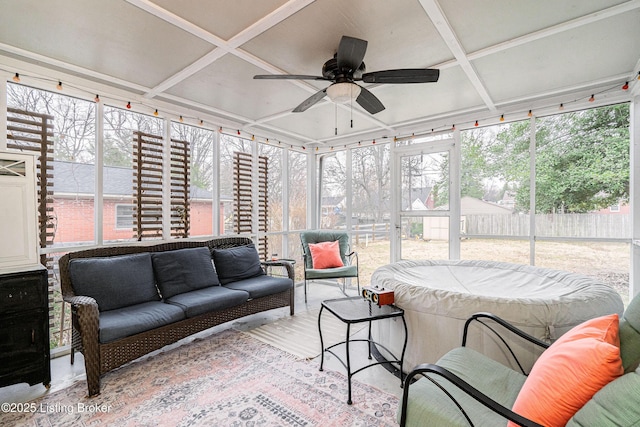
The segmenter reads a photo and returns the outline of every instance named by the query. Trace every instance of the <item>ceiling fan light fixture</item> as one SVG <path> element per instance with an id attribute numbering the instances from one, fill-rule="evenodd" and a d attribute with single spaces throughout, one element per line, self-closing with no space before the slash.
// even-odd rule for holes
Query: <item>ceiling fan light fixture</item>
<path id="1" fill-rule="evenodd" d="M 335 83 L 330 86 L 326 89 L 326 94 L 331 100 L 336 103 L 342 103 L 346 102 L 355 101 L 360 94 L 361 90 L 360 86 L 350 82 L 343 82 L 339 83 Z"/>

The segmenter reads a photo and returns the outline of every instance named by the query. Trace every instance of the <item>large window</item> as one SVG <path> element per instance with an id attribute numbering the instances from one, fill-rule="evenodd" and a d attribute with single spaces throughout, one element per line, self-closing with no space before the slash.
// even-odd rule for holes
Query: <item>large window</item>
<path id="1" fill-rule="evenodd" d="M 631 234 L 629 208 L 629 109 L 627 103 L 535 119 L 535 157 L 531 156 L 531 120 L 461 132 L 462 151 L 461 202 L 462 231 L 461 254 L 462 259 L 485 259 L 521 263 L 575 272 L 595 277 L 615 287 L 624 299 L 628 298 L 629 268 L 630 263 L 628 238 Z M 531 199 L 532 165 L 535 172 L 535 188 L 534 209 Z M 611 210 L 610 206 L 619 206 L 619 210 Z"/>
<path id="2" fill-rule="evenodd" d="M 235 234 L 234 224 L 235 216 L 234 191 L 234 152 L 240 152 L 250 154 L 252 153 L 252 148 L 250 140 L 232 136 L 225 134 L 220 134 L 220 176 L 218 177 L 220 185 L 220 198 L 222 219 L 224 226 L 221 230 L 221 234 Z"/>
<path id="3" fill-rule="evenodd" d="M 190 214 L 190 223 L 189 236 L 209 236 L 213 234 L 213 169 L 213 148 L 216 140 L 215 131 L 179 123 L 171 122 L 171 139 L 188 142 L 190 147 L 191 162 L 190 171 L 190 194 L 189 198 Z"/>
<path id="4" fill-rule="evenodd" d="M 536 265 L 572 271 L 595 277 L 616 288 L 626 301 L 628 297 L 630 254 L 629 244 L 626 240 L 631 234 L 631 222 L 629 204 L 630 161 L 629 156 L 629 109 L 627 104 L 622 104 L 541 118 L 537 121 L 536 142 L 536 214 L 535 227 L 537 238 L 535 249 Z M 615 212 L 608 209 L 614 204 L 620 208 Z"/>
<path id="5" fill-rule="evenodd" d="M 116 206 L 121 204 L 136 205 L 136 199 L 134 189 L 134 165 L 133 152 L 135 132 L 140 132 L 162 138 L 163 134 L 163 121 L 159 118 L 109 106 L 104 106 L 103 124 L 104 122 L 103 144 L 103 242 L 134 241 L 138 239 L 135 229 L 135 209 L 131 209 L 131 220 L 132 228 L 119 227 L 114 221 L 116 217 Z M 158 239 L 163 236 L 155 234 Z M 120 217 L 121 222 L 125 219 Z"/>
<path id="6" fill-rule="evenodd" d="M 529 264 L 530 260 L 529 241 L 530 232 L 529 228 L 530 160 L 529 150 L 530 142 L 530 120 L 503 124 L 461 132 L 461 234 L 463 238 L 461 242 L 461 259 L 480 259 Z"/>
<path id="7" fill-rule="evenodd" d="M 266 216 L 267 222 L 266 226 L 267 234 L 267 256 L 280 258 L 284 257 L 283 238 L 283 184 L 283 160 L 284 150 L 282 147 L 264 143 L 258 143 L 258 155 L 266 158 L 267 164 L 267 209 Z"/>
<path id="8" fill-rule="evenodd" d="M 347 179 L 346 160 L 346 150 L 323 156 L 320 160 L 322 169 L 320 178 L 321 182 L 320 201 L 320 228 L 327 229 L 344 229 L 346 225 L 346 183 Z"/>
<path id="9" fill-rule="evenodd" d="M 8 107 L 20 110 L 25 113 L 9 112 L 9 116 L 15 117 L 20 121 L 34 121 L 36 117 L 29 117 L 28 113 L 44 114 L 52 117 L 51 129 L 53 141 L 52 163 L 47 165 L 47 178 L 52 184 L 53 197 L 49 203 L 50 212 L 47 220 L 50 224 L 50 235 L 46 246 L 63 246 L 85 244 L 92 244 L 94 240 L 94 217 L 95 163 L 95 105 L 91 102 L 46 91 L 9 83 L 7 87 L 7 97 Z M 8 132 L 11 138 L 12 133 L 20 133 L 10 122 Z M 18 145 L 23 144 L 17 140 Z"/>
<path id="10" fill-rule="evenodd" d="M 352 149 L 352 194 L 351 203 L 352 219 L 351 238 L 353 249 L 357 251 L 359 256 L 360 276 L 360 284 L 369 284 L 372 272 L 379 266 L 389 263 L 390 257 L 390 229 L 391 191 L 390 143 Z"/>

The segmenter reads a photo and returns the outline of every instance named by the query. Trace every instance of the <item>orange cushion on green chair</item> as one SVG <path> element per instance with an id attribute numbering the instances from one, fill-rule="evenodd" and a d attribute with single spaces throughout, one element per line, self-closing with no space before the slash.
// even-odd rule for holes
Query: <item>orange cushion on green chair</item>
<path id="1" fill-rule="evenodd" d="M 513 406 L 513 411 L 547 427 L 564 426 L 574 414 L 590 400 L 596 392 L 624 373 L 620 356 L 619 322 L 617 313 L 589 320 L 575 327 L 562 336 L 543 353 L 534 365 Z M 509 423 L 509 427 L 516 427 L 515 423 Z"/>
<path id="2" fill-rule="evenodd" d="M 312 261 L 314 269 L 319 269 L 343 267 L 344 264 L 340 255 L 339 241 L 330 241 L 313 244 L 309 244 L 309 249 L 311 253 Z"/>

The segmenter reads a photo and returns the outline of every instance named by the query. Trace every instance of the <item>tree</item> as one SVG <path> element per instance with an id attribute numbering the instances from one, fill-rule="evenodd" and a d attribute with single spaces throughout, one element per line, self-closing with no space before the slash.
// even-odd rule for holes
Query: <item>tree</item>
<path id="1" fill-rule="evenodd" d="M 629 201 L 629 111 L 627 103 L 548 117 L 539 120 L 537 124 L 536 141 L 536 209 L 537 213 L 568 212 L 581 213 L 604 208 L 616 203 Z M 527 177 L 520 173 L 516 198 L 519 205 L 529 207 L 529 186 Z"/>

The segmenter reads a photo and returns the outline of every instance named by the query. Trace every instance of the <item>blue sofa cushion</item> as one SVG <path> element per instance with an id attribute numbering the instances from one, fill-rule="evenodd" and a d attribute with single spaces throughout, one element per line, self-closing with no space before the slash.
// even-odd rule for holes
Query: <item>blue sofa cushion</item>
<path id="1" fill-rule="evenodd" d="M 209 312 L 221 310 L 243 304 L 249 299 L 249 293 L 244 291 L 231 290 L 221 286 L 215 286 L 176 295 L 164 301 L 168 303 L 181 308 L 185 313 L 188 318 L 194 317 Z"/>
<path id="2" fill-rule="evenodd" d="M 152 253 L 151 256 L 158 287 L 163 298 L 166 299 L 178 294 L 208 287 L 220 285 L 220 283 L 212 262 L 210 251 L 207 247 L 197 247 Z"/>
<path id="3" fill-rule="evenodd" d="M 283 292 L 293 287 L 293 283 L 291 279 L 282 277 L 276 277 L 264 275 L 237 281 L 223 286 L 230 289 L 247 291 L 252 299 Z"/>
<path id="4" fill-rule="evenodd" d="M 119 256 L 86 258 L 78 258 L 70 261 L 69 268 L 72 284 L 75 294 L 79 296 L 88 296 L 95 299 L 100 311 L 106 311 L 151 301 L 156 301 L 160 299 L 155 283 L 150 253 L 141 253 Z"/>
<path id="5" fill-rule="evenodd" d="M 226 249 L 213 249 L 213 258 L 220 282 L 223 285 L 240 280 L 254 277 L 264 275 L 264 272 L 261 266 L 259 256 L 254 244 L 243 246 L 239 246 Z"/>
<path id="6" fill-rule="evenodd" d="M 100 343 L 106 343 L 160 327 L 175 322 L 185 319 L 185 315 L 182 309 L 173 305 L 155 301 L 102 312 L 100 314 Z"/>

